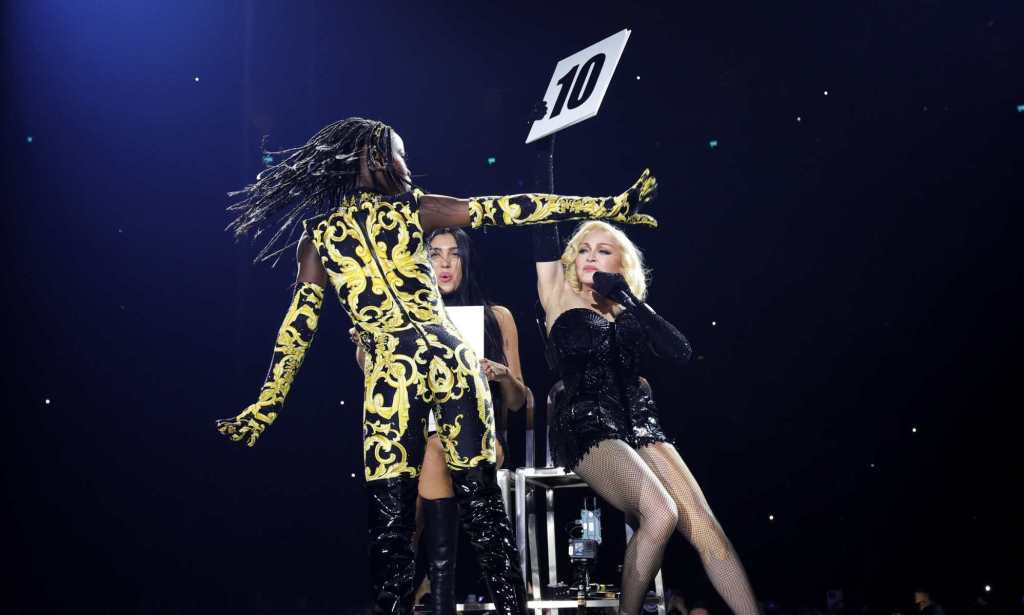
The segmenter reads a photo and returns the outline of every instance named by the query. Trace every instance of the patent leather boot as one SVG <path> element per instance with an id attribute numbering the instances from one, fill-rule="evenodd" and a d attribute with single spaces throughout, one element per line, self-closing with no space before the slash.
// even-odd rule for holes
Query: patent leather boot
<path id="1" fill-rule="evenodd" d="M 411 603 L 414 590 L 415 560 L 411 542 L 415 529 L 415 516 L 418 481 L 414 478 L 398 478 L 371 481 L 367 483 L 370 578 L 374 615 L 407 615 L 411 609 Z"/>
<path id="2" fill-rule="evenodd" d="M 459 505 L 461 527 L 468 535 L 477 557 L 486 584 L 498 613 L 510 615 L 524 615 L 526 611 L 526 591 L 521 572 L 519 556 L 496 477 L 496 469 L 493 463 L 484 463 L 474 468 L 451 472 L 454 488 Z"/>
<path id="3" fill-rule="evenodd" d="M 456 559 L 458 536 L 458 506 L 455 497 L 433 500 L 423 499 L 422 508 L 424 527 L 424 545 L 428 562 L 431 592 L 430 604 L 433 615 L 456 615 L 455 582 Z"/>

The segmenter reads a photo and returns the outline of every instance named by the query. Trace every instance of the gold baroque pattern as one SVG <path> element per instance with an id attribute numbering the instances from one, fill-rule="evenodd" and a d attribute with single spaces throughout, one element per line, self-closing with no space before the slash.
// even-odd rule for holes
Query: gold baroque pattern
<path id="1" fill-rule="evenodd" d="M 484 225 L 512 225 L 544 223 L 577 218 L 600 219 L 627 224 L 635 224 L 656 227 L 658 223 L 652 216 L 636 212 L 640 205 L 653 199 L 657 190 L 657 181 L 647 169 L 627 191 L 615 197 L 570 197 L 547 194 L 523 194 L 511 196 L 476 197 L 468 201 L 472 228 L 478 228 Z"/>
<path id="2" fill-rule="evenodd" d="M 251 448 L 263 432 L 275 419 L 288 394 L 298 370 L 315 333 L 324 296 L 324 288 L 314 283 L 303 283 L 298 286 L 276 338 L 275 348 L 269 371 L 256 402 L 249 406 L 233 419 L 221 420 L 217 422 L 219 432 L 236 442 L 243 442 Z"/>
<path id="3" fill-rule="evenodd" d="M 372 193 L 348 195 L 338 208 L 322 216 L 305 221 L 305 228 L 320 256 L 330 282 L 356 328 L 367 355 L 363 409 L 365 477 L 367 481 L 419 475 L 423 444 L 422 423 L 428 412 L 436 410 L 439 435 L 446 450 L 449 468 L 470 468 L 495 459 L 493 414 L 489 390 L 476 357 L 448 320 L 424 245 L 424 234 L 417 207 L 418 192 L 391 198 Z"/>

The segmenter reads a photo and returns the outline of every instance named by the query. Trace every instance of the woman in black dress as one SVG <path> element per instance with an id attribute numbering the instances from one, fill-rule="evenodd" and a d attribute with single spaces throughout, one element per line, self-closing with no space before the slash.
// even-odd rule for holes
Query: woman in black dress
<path id="1" fill-rule="evenodd" d="M 620 612 L 632 615 L 639 613 L 648 587 L 659 569 L 665 547 L 674 531 L 678 531 L 697 549 L 711 581 L 730 608 L 739 615 L 756 615 L 756 602 L 740 560 L 711 510 L 696 480 L 662 430 L 649 389 L 642 386 L 638 371 L 641 354 L 649 347 L 662 360 L 684 365 L 692 352 L 686 338 L 645 303 L 647 281 L 641 253 L 621 230 L 605 222 L 583 222 L 562 251 L 555 224 L 533 229 L 539 297 L 546 315 L 549 340 L 564 387 L 549 424 L 549 435 L 556 462 L 580 475 L 602 498 L 637 521 L 636 531 L 628 544 L 624 558 Z M 538 149 L 538 184 L 551 184 L 552 143 Z"/>

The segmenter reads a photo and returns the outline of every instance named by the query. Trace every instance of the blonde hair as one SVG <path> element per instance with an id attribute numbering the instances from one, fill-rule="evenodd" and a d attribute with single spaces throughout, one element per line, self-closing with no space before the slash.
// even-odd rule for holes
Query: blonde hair
<path id="1" fill-rule="evenodd" d="M 579 291 L 582 287 L 576 273 L 575 260 L 578 255 L 580 246 L 587 234 L 596 230 L 604 231 L 610 235 L 618 246 L 621 252 L 622 274 L 634 295 L 641 300 L 645 300 L 650 272 L 644 266 L 642 253 L 623 231 L 605 222 L 592 220 L 584 222 L 580 225 L 569 240 L 560 260 L 563 267 L 565 279 L 574 290 Z"/>

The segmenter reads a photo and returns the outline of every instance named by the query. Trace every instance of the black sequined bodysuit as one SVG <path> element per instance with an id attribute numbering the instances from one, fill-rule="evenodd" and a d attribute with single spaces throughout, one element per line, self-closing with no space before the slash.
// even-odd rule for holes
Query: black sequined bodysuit
<path id="1" fill-rule="evenodd" d="M 647 346 L 647 336 L 639 321 L 631 312 L 623 312 L 612 322 L 588 308 L 573 308 L 560 315 L 550 328 L 549 339 L 557 354 L 560 374 L 565 388 L 558 397 L 549 428 L 549 438 L 556 463 L 570 469 L 577 465 L 590 448 L 607 439 L 621 440 L 636 448 L 656 442 L 668 441 L 659 423 L 654 401 L 638 375 L 640 355 Z"/>

